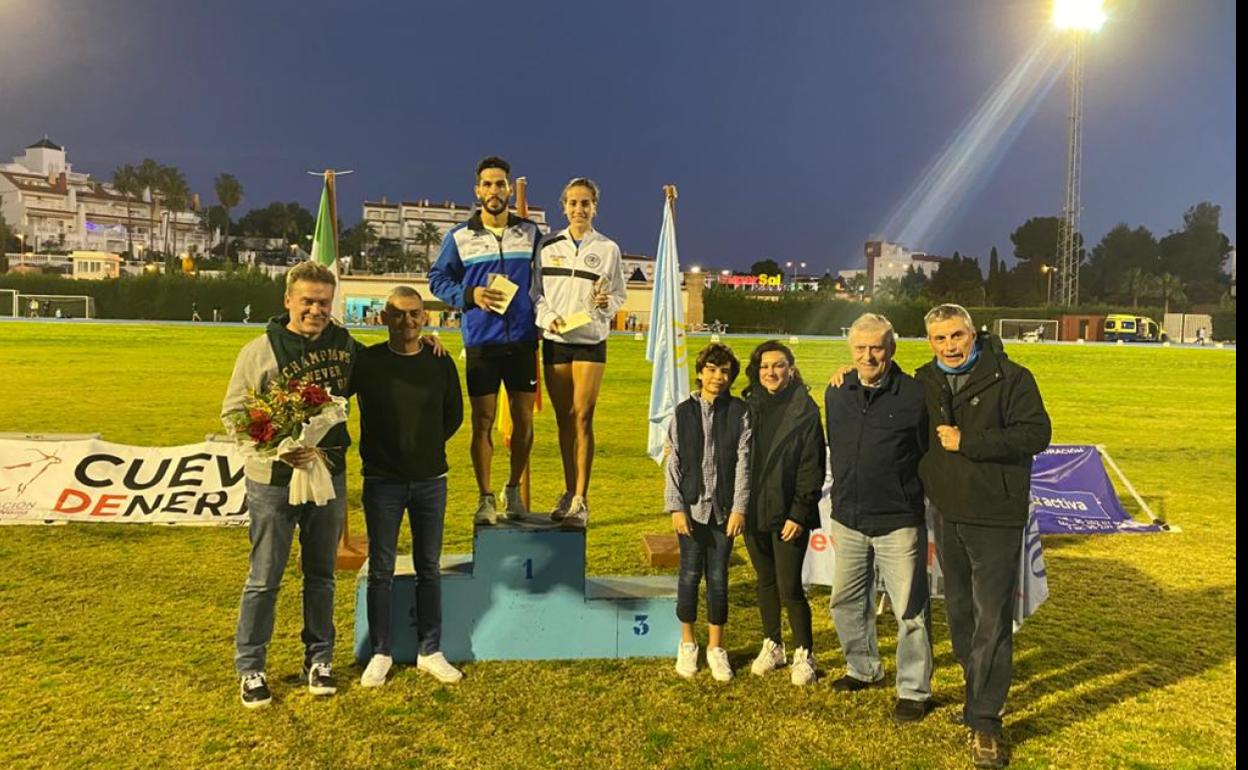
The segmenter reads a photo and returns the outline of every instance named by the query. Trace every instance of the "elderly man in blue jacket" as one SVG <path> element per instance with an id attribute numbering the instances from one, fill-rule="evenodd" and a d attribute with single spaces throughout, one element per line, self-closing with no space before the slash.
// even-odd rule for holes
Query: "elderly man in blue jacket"
<path id="1" fill-rule="evenodd" d="M 833 476 L 831 527 L 836 556 L 832 602 L 833 621 L 847 662 L 847 673 L 833 682 L 834 691 L 855 692 L 883 683 L 884 675 L 877 643 L 874 610 L 871 606 L 874 568 L 878 566 L 898 624 L 895 719 L 902 722 L 919 721 L 928 713 L 931 700 L 932 649 L 930 640 L 929 599 L 926 568 L 928 543 L 924 514 L 924 493 L 917 467 L 928 447 L 928 419 L 923 387 L 893 362 L 896 344 L 892 325 L 885 317 L 868 312 L 857 319 L 850 328 L 849 341 L 854 364 L 837 385 L 828 386 L 825 397 L 828 442 Z"/>

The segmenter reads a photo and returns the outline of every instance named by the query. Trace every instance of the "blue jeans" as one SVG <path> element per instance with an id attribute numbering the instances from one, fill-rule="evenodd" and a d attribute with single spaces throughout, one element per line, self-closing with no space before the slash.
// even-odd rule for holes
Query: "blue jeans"
<path id="1" fill-rule="evenodd" d="M 728 566 L 734 540 L 726 535 L 726 522 L 717 524 L 712 520 L 707 524 L 698 523 L 689 514 L 688 519 L 691 535 L 678 535 L 680 550 L 680 568 L 678 577 L 677 616 L 682 623 L 694 623 L 697 618 L 697 605 L 699 588 L 704 572 L 707 586 L 707 622 L 712 625 L 725 625 L 728 614 L 728 599 L 727 594 Z"/>
<path id="2" fill-rule="evenodd" d="M 925 701 L 930 699 L 933 662 L 930 633 L 927 569 L 927 532 L 924 526 L 900 528 L 885 535 L 870 537 L 832 519 L 831 528 L 835 546 L 834 582 L 831 606 L 834 625 L 846 659 L 848 676 L 867 682 L 879 681 L 884 675 L 879 654 L 873 603 L 875 571 L 878 567 L 898 623 L 896 689 L 899 698 Z"/>
<path id="3" fill-rule="evenodd" d="M 337 547 L 345 514 L 345 474 L 333 477 L 335 497 L 322 507 L 311 503 L 295 506 L 288 504 L 289 487 L 258 483 L 249 479 L 246 483 L 251 548 L 249 573 L 242 593 L 236 636 L 235 668 L 240 675 L 265 671 L 267 647 L 273 632 L 276 599 L 291 550 L 295 528 L 299 529 L 303 578 L 303 628 L 301 637 L 305 647 L 304 667 L 317 662 L 332 663 L 335 634 L 333 618 Z"/>
<path id="4" fill-rule="evenodd" d="M 413 482 L 364 478 L 363 501 L 369 539 L 369 565 L 367 589 L 367 608 L 370 640 L 374 654 L 390 655 L 392 590 L 398 535 L 406 510 L 412 531 L 412 555 L 416 581 L 415 595 L 416 625 L 420 656 L 439 652 L 441 625 L 440 562 L 447 494 L 447 479 L 443 477 Z"/>

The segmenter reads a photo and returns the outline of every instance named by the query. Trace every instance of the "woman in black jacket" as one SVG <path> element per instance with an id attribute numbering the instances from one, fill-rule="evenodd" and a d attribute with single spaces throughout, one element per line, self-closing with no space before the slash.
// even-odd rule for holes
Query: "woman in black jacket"
<path id="1" fill-rule="evenodd" d="M 773 339 L 760 345 L 752 352 L 746 371 L 750 383 L 743 394 L 749 404 L 754 428 L 751 451 L 750 497 L 744 533 L 748 552 L 757 575 L 758 599 L 764 634 L 763 646 L 750 669 L 760 676 L 787 662 L 781 635 L 781 602 L 786 608 L 796 647 L 790 673 L 792 684 L 807 685 L 815 680 L 810 609 L 800 579 L 810 531 L 820 526 L 818 504 L 825 476 L 825 440 L 819 410 L 798 373 L 791 349 Z"/>

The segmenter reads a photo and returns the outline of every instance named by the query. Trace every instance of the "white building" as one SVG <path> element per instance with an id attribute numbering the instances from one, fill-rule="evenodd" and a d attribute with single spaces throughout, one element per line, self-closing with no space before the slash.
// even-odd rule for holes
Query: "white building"
<path id="1" fill-rule="evenodd" d="M 469 218 L 475 207 L 449 201 L 434 203 L 427 199 L 409 202 L 390 203 L 383 197 L 380 202 L 370 201 L 363 202 L 363 219 L 370 224 L 377 238 L 400 241 L 405 253 L 425 253 L 426 245 L 418 240 L 422 225 L 429 223 L 437 228 L 439 241 L 451 229 Z M 544 210 L 538 207 L 529 206 L 528 218 L 535 223 L 544 235 L 550 231 Z M 431 260 L 436 258 L 439 244 L 429 244 L 428 251 Z"/>
<path id="2" fill-rule="evenodd" d="M 149 190 L 139 199 L 128 199 L 110 184 L 92 179 L 89 174 L 72 171 L 65 149 L 46 138 L 25 148 L 25 153 L 0 166 L 0 212 L 21 238 L 23 252 L 83 250 L 124 253 L 132 241 L 136 252 L 163 248 L 168 234 L 171 245 L 176 232 L 176 250 L 205 252 L 211 245 L 211 235 L 204 228 L 200 215 L 193 211 L 173 213 L 156 205 L 154 233 L 150 232 L 153 211 Z"/>
<path id="3" fill-rule="evenodd" d="M 867 283 L 873 293 L 883 278 L 903 278 L 910 266 L 922 270 L 929 278 L 946 258 L 919 252 L 911 252 L 901 245 L 884 241 L 868 241 L 865 245 L 865 252 Z"/>

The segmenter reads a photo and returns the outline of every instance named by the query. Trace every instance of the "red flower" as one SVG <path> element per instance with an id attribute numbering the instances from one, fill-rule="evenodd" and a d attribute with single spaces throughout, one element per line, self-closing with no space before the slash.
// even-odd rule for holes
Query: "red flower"
<path id="1" fill-rule="evenodd" d="M 276 433 L 276 429 L 270 420 L 266 419 L 253 421 L 248 428 L 248 432 L 251 438 L 258 443 L 263 443 L 272 439 Z"/>
<path id="2" fill-rule="evenodd" d="M 319 386 L 314 384 L 309 384 L 302 387 L 301 397 L 306 405 L 312 407 L 318 407 L 331 401 L 330 397 L 326 390 Z"/>

